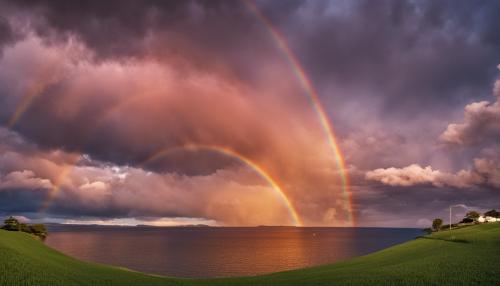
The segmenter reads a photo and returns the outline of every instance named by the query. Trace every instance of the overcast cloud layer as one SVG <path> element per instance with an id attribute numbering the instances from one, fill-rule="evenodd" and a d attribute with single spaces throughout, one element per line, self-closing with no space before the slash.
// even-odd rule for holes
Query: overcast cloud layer
<path id="1" fill-rule="evenodd" d="M 351 206 L 342 190 L 340 174 L 322 128 L 302 86 L 266 24 L 242 1 L 87 1 L 78 5 L 69 1 L 0 1 L 0 215 L 12 214 L 47 221 L 148 222 L 154 224 L 202 223 L 229 225 L 293 224 L 289 211 L 275 189 L 249 162 L 260 168 L 280 186 L 306 225 L 349 225 Z M 288 42 L 316 89 L 335 130 L 351 181 L 352 209 L 357 225 L 386 226 L 425 226 L 432 218 L 445 215 L 448 205 L 459 204 L 480 210 L 500 208 L 500 157 L 500 71 L 496 68 L 500 61 L 499 3 L 463 1 L 256 1 L 257 6 Z M 240 158 L 224 153 L 223 149 L 239 154 Z M 162 150 L 164 155 L 150 158 Z"/>

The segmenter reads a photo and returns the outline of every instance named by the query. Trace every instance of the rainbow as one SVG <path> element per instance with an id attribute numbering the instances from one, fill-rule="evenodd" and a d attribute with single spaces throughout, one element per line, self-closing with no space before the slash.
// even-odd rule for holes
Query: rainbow
<path id="1" fill-rule="evenodd" d="M 8 128 L 12 128 L 27 110 L 30 106 L 35 98 L 37 96 L 44 90 L 46 79 L 42 78 L 38 80 L 33 84 L 29 87 L 25 95 L 21 100 L 21 101 L 17 106 L 15 111 L 9 120 L 7 124 Z"/>
<path id="2" fill-rule="evenodd" d="M 352 195 L 349 189 L 349 177 L 346 169 L 345 162 L 336 140 L 333 129 L 319 98 L 318 94 L 297 57 L 293 52 L 284 36 L 280 32 L 264 14 L 263 14 L 252 0 L 242 0 L 246 5 L 265 27 L 276 46 L 283 54 L 293 73 L 300 83 L 309 99 L 314 110 L 318 117 L 321 126 L 325 134 L 336 165 L 340 173 L 344 202 L 349 215 L 348 219 L 350 223 L 354 225 L 354 219 L 352 209 Z M 284 200 L 291 211 L 293 217 L 295 222 L 300 222 L 297 214 L 293 207 L 282 191 L 273 179 L 257 165 L 247 158 L 229 149 L 211 146 L 206 148 L 214 150 L 218 148 L 220 153 L 237 158 L 254 169 L 261 176 L 273 186 Z M 42 78 L 31 87 L 23 98 L 6 125 L 11 129 L 27 110 L 36 96 L 40 94 L 44 88 L 44 84 L 46 80 Z M 49 195 L 48 203 L 44 204 L 42 209 L 46 209 L 55 196 L 59 193 L 60 185 L 67 174 L 64 174 L 61 179 L 57 179 Z M 64 170 L 62 173 L 70 172 Z"/>
<path id="3" fill-rule="evenodd" d="M 68 175 L 75 165 L 76 163 L 72 165 L 65 165 L 62 170 L 59 174 L 55 179 L 52 187 L 48 194 L 46 199 L 39 210 L 39 213 L 44 213 L 49 207 L 52 202 L 59 193 L 60 191 L 61 185 L 65 180 Z"/>
<path id="4" fill-rule="evenodd" d="M 348 210 L 348 219 L 351 224 L 354 225 L 354 220 L 352 212 L 352 195 L 349 189 L 349 177 L 346 168 L 344 159 L 336 140 L 332 126 L 328 119 L 320 100 L 318 94 L 297 57 L 293 52 L 286 39 L 267 17 L 263 14 L 252 0 L 243 0 L 246 5 L 249 9 L 259 20 L 263 24 L 273 40 L 278 49 L 281 51 L 299 82 L 310 100 L 312 106 L 319 119 L 319 121 L 326 136 L 331 150 L 333 154 L 334 160 L 339 171 L 342 185 L 342 193 L 344 198 L 345 206 Z"/>
<path id="5" fill-rule="evenodd" d="M 192 151 L 204 150 L 211 151 L 239 160 L 242 163 L 249 167 L 254 171 L 271 186 L 275 193 L 280 199 L 286 207 L 295 226 L 303 226 L 302 222 L 296 210 L 285 193 L 276 181 L 265 171 L 257 164 L 243 155 L 233 150 L 226 147 L 214 145 L 194 144 L 187 144 L 185 145 L 165 148 L 155 153 L 145 160 L 140 166 L 143 166 L 171 153 L 183 150 Z"/>

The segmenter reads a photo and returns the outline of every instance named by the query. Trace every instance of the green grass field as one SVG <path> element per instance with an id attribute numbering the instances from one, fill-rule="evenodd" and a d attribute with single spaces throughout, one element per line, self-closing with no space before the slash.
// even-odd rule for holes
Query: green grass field
<path id="1" fill-rule="evenodd" d="M 445 231 L 411 241 L 365 256 L 334 264 L 311 268 L 252 277 L 209 279 L 182 279 L 148 275 L 123 269 L 79 261 L 53 250 L 28 234 L 17 232 L 0 231 L 0 285 L 500 285 L 500 223 L 491 223 L 450 231 Z"/>

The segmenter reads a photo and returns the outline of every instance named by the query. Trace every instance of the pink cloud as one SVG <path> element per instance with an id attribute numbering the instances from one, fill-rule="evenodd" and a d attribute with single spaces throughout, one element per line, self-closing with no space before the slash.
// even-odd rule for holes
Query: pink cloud
<path id="1" fill-rule="evenodd" d="M 341 179 L 324 133 L 314 112 L 293 76 L 285 77 L 289 66 L 273 63 L 261 68 L 267 75 L 264 81 L 251 85 L 245 83 L 223 69 L 218 68 L 207 70 L 185 60 L 184 53 L 178 57 L 147 57 L 139 59 L 96 61 L 92 52 L 74 38 L 48 45 L 30 34 L 26 39 L 6 48 L 0 64 L 0 80 L 9 81 L 16 87 L 7 94 L 13 109 L 19 110 L 19 104 L 28 96 L 30 106 L 22 109 L 16 124 L 28 138 L 51 150 L 77 150 L 27 157 L 27 163 L 21 160 L 22 154 L 12 152 L 4 157 L 11 157 L 11 169 L 18 170 L 25 168 L 53 181 L 62 168 L 80 160 L 78 156 L 86 153 L 120 167 L 127 164 L 140 170 L 140 164 L 156 152 L 189 144 L 200 144 L 227 148 L 249 159 L 279 183 L 306 222 L 313 224 L 342 223 L 348 216 L 348 205 L 342 192 Z M 118 209 L 128 209 L 131 213 L 172 208 L 186 216 L 203 216 L 231 223 L 266 223 L 266 218 L 273 223 L 289 223 L 277 206 L 278 212 L 273 211 L 276 199 L 266 191 L 261 191 L 262 180 L 254 175 L 252 184 L 236 184 L 229 179 L 221 183 L 216 175 L 228 170 L 232 172 L 235 164 L 244 169 L 252 169 L 234 158 L 219 154 L 206 154 L 218 159 L 186 162 L 181 157 L 190 151 L 180 150 L 180 155 L 160 158 L 154 163 L 163 166 L 185 166 L 189 169 L 201 164 L 215 177 L 175 177 L 168 168 L 158 174 L 163 179 L 145 180 L 146 174 L 132 168 L 122 180 L 125 185 L 117 179 L 105 180 L 111 171 L 102 169 L 74 168 L 70 177 L 62 185 L 69 187 L 59 195 L 88 201 L 94 210 L 104 211 L 112 201 Z M 195 184 L 206 192 L 195 196 L 189 190 Z M 46 72 L 25 72 L 23 76 L 11 71 L 15 65 L 22 71 L 42 70 Z M 106 188 L 89 187 L 98 182 L 106 183 Z M 195 203 L 197 196 L 211 204 Z M 336 209 L 336 217 L 332 219 L 332 209 Z M 90 177 L 101 171 L 98 179 Z M 250 210 L 259 208 L 258 214 Z M 221 166 L 220 161 L 230 163 Z M 138 184 L 134 191 L 129 189 Z"/>
<path id="2" fill-rule="evenodd" d="M 2 177 L 0 177 L 0 189 L 16 188 L 21 189 L 49 189 L 53 186 L 50 180 L 37 177 L 33 171 L 29 170 L 24 170 L 22 171 L 13 171 Z"/>

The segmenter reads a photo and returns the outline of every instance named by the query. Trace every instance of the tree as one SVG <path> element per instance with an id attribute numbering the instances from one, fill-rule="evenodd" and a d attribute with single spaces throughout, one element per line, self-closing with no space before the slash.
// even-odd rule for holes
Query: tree
<path id="1" fill-rule="evenodd" d="M 10 231 L 19 231 L 21 226 L 20 225 L 18 220 L 11 216 L 5 220 L 4 221 L 4 226 L 1 228 Z"/>
<path id="2" fill-rule="evenodd" d="M 459 223 L 473 223 L 474 221 L 474 219 L 467 217 L 466 217 Z"/>
<path id="3" fill-rule="evenodd" d="M 439 218 L 437 218 L 433 220 L 432 224 L 432 228 L 434 231 L 438 231 L 441 227 L 443 222 L 443 220 Z"/>
<path id="4" fill-rule="evenodd" d="M 484 216 L 488 216 L 498 218 L 500 218 L 500 212 L 499 212 L 494 209 L 489 211 L 485 213 L 484 212 Z"/>
<path id="5" fill-rule="evenodd" d="M 478 212 L 474 211 L 469 211 L 468 213 L 467 211 L 466 218 L 467 218 L 471 219 L 475 221 L 480 217 L 480 214 Z"/>
<path id="6" fill-rule="evenodd" d="M 19 231 L 30 233 L 30 229 L 28 224 L 22 223 L 20 223 L 19 226 Z"/>
<path id="7" fill-rule="evenodd" d="M 29 226 L 30 233 L 31 233 L 40 237 L 46 237 L 47 233 L 47 231 L 45 227 L 45 225 L 41 224 L 34 224 Z"/>

